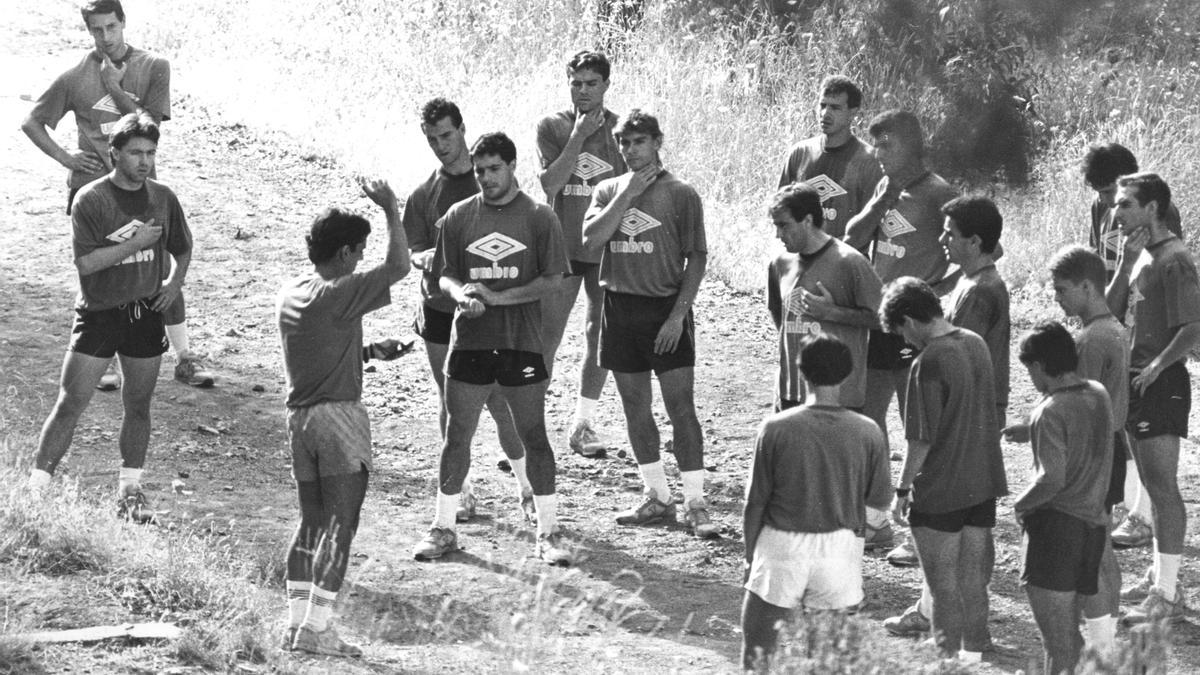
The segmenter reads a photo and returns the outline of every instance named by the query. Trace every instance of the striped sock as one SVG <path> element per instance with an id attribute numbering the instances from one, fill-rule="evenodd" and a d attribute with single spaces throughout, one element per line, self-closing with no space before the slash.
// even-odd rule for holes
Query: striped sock
<path id="1" fill-rule="evenodd" d="M 304 621 L 311 590 L 313 584 L 309 581 L 300 581 L 286 580 L 286 588 L 289 617 L 289 626 L 297 627 Z"/>
<path id="2" fill-rule="evenodd" d="M 327 628 L 331 618 L 337 593 L 324 590 L 312 584 L 306 613 L 302 623 L 302 628 L 307 628 L 315 632 L 322 632 Z"/>

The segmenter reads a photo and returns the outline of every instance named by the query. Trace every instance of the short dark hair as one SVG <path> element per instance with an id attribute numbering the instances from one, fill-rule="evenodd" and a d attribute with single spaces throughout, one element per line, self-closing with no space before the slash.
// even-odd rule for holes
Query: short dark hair
<path id="1" fill-rule="evenodd" d="M 463 118 L 459 108 L 455 103 L 441 97 L 431 99 L 425 103 L 421 110 L 422 123 L 431 126 L 436 125 L 441 119 L 449 117 L 454 127 L 461 127 L 463 123 Z"/>
<path id="2" fill-rule="evenodd" d="M 871 120 L 868 129 L 869 134 L 876 139 L 885 134 L 893 134 L 905 146 L 914 151 L 921 157 L 924 153 L 924 138 L 919 119 L 911 112 L 899 109 L 891 109 L 879 114 Z"/>
<path id="3" fill-rule="evenodd" d="M 860 109 L 862 102 L 862 94 L 861 90 L 855 82 L 844 76 L 838 75 L 826 77 L 820 87 L 822 96 L 834 96 L 840 94 L 845 93 L 847 97 L 847 106 L 851 109 Z"/>
<path id="4" fill-rule="evenodd" d="M 493 155 L 498 156 L 506 163 L 511 163 L 516 160 L 517 153 L 515 144 L 504 132 L 491 132 L 480 136 L 471 148 L 470 154 L 473 158 L 485 155 Z"/>
<path id="5" fill-rule="evenodd" d="M 783 211 L 789 214 L 795 221 L 799 222 L 803 220 L 805 216 L 811 215 L 813 225 L 818 228 L 822 228 L 824 215 L 819 192 L 806 182 L 797 182 L 779 189 L 773 199 L 768 213 Z"/>
<path id="6" fill-rule="evenodd" d="M 568 77 L 578 70 L 590 70 L 600 75 L 605 82 L 609 79 L 611 67 L 609 60 L 603 52 L 588 50 L 581 50 L 573 55 L 567 64 L 566 68 Z"/>
<path id="7" fill-rule="evenodd" d="M 343 246 L 357 247 L 364 242 L 371 230 L 369 222 L 366 218 L 356 213 L 336 207 L 330 207 L 321 212 L 313 221 L 309 233 L 305 238 L 308 250 L 308 256 L 311 262 L 318 264 L 330 261 Z"/>
<path id="8" fill-rule="evenodd" d="M 627 133 L 645 133 L 655 139 L 664 138 L 657 118 L 653 115 L 638 108 L 634 108 L 621 120 L 615 128 L 613 134 L 618 137 Z"/>
<path id="9" fill-rule="evenodd" d="M 119 0 L 91 0 L 80 7 L 81 15 L 86 25 L 89 18 L 94 15 L 115 14 L 119 22 L 125 22 L 125 14 L 122 6 Z"/>
<path id="10" fill-rule="evenodd" d="M 883 295 L 878 312 L 881 325 L 887 332 L 896 332 L 896 328 L 905 318 L 927 323 L 944 316 L 939 299 L 930 286 L 922 280 L 912 276 L 902 276 L 885 285 Z"/>
<path id="11" fill-rule="evenodd" d="M 847 378 L 853 369 L 853 359 L 849 347 L 835 336 L 823 334 L 805 336 L 801 342 L 799 368 L 805 379 L 817 386 L 831 386 L 839 384 Z"/>
<path id="12" fill-rule="evenodd" d="M 980 248 L 983 253 L 993 253 L 1000 239 L 1003 227 L 1003 219 L 995 203 L 989 198 L 978 195 L 964 195 L 951 200 L 941 207 L 941 213 L 951 219 L 964 237 L 979 236 L 981 241 Z"/>
<path id="13" fill-rule="evenodd" d="M 1056 376 L 1076 371 L 1078 365 L 1078 357 L 1076 345 L 1071 335 L 1063 325 L 1054 321 L 1047 321 L 1037 325 L 1021 339 L 1019 350 L 1019 360 L 1024 364 L 1039 363 L 1047 375 Z"/>
<path id="14" fill-rule="evenodd" d="M 152 116 L 144 112 L 133 112 L 125 115 L 119 119 L 109 136 L 109 144 L 111 149 L 118 150 L 123 148 L 131 138 L 145 138 L 157 144 L 159 142 L 160 134 L 159 128 Z"/>
<path id="15" fill-rule="evenodd" d="M 1069 281 L 1075 284 L 1079 284 L 1086 280 L 1091 282 L 1093 286 L 1099 293 L 1104 294 L 1107 278 L 1107 272 L 1105 262 L 1096 252 L 1077 244 L 1067 246 L 1061 249 L 1053 256 L 1048 265 L 1052 277 Z"/>
<path id="16" fill-rule="evenodd" d="M 1158 174 L 1151 172 L 1144 172 L 1123 176 L 1118 179 L 1118 186 L 1123 187 L 1136 187 L 1136 198 L 1139 206 L 1144 206 L 1151 201 L 1156 201 L 1156 214 L 1161 219 L 1166 219 L 1170 211 L 1171 199 L 1171 192 L 1169 186 Z"/>
<path id="17" fill-rule="evenodd" d="M 1117 143 L 1095 144 L 1090 146 L 1083 160 L 1081 169 L 1086 182 L 1094 189 L 1099 189 L 1112 184 L 1121 176 L 1136 173 L 1139 169 L 1138 163 L 1132 152 L 1125 147 Z"/>

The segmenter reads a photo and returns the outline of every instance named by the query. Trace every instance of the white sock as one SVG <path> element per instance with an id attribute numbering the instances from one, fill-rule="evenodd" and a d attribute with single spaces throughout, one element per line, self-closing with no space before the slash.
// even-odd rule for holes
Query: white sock
<path id="1" fill-rule="evenodd" d="M 598 407 L 599 399 L 589 399 L 582 396 L 578 398 L 575 416 L 575 423 L 589 422 L 594 417 Z"/>
<path id="2" fill-rule="evenodd" d="M 439 490 L 436 501 L 435 512 L 433 527 L 454 530 L 456 521 L 455 517 L 457 508 L 459 501 L 459 494 L 447 495 Z"/>
<path id="3" fill-rule="evenodd" d="M 140 489 L 140 481 L 144 470 L 140 468 L 130 468 L 122 467 L 119 470 L 118 483 L 118 491 L 120 495 L 127 495 Z"/>
<path id="4" fill-rule="evenodd" d="M 1107 615 L 1085 620 L 1087 644 L 1101 651 L 1112 649 L 1115 645 L 1115 636 L 1117 621 L 1117 617 L 1112 615 Z"/>
<path id="5" fill-rule="evenodd" d="M 311 589 L 313 585 L 310 581 L 300 581 L 286 580 L 287 601 L 289 616 L 289 626 L 298 627 L 303 621 L 306 615 Z"/>
<path id="6" fill-rule="evenodd" d="M 922 588 L 922 593 L 917 604 L 918 610 L 922 616 L 929 620 L 932 616 L 932 596 L 927 583 L 923 581 Z"/>
<path id="7" fill-rule="evenodd" d="M 311 585 L 309 599 L 305 616 L 302 623 L 303 627 L 308 628 L 316 632 L 324 631 L 327 627 L 331 618 L 337 593 L 322 589 L 315 585 Z"/>
<path id="8" fill-rule="evenodd" d="M 648 493 L 652 492 L 655 499 L 668 504 L 672 502 L 670 490 L 665 474 L 664 467 L 661 461 L 638 465 L 638 469 Z"/>
<path id="9" fill-rule="evenodd" d="M 1182 554 L 1168 554 L 1157 552 L 1158 539 L 1154 542 L 1156 552 L 1154 556 L 1154 585 L 1161 590 L 1166 598 L 1175 602 L 1176 598 L 1178 576 Z"/>
<path id="10" fill-rule="evenodd" d="M 1144 523 L 1153 525 L 1152 503 L 1137 471 L 1135 462 L 1129 461 L 1127 465 L 1127 476 L 1132 474 L 1134 483 L 1132 492 L 1126 491 L 1126 505 L 1130 514 L 1135 515 Z M 1130 484 L 1127 479 L 1126 484 Z M 1132 499 L 1129 498 L 1132 493 Z"/>
<path id="11" fill-rule="evenodd" d="M 868 506 L 866 508 L 866 521 L 868 526 L 875 529 L 882 529 L 890 524 L 888 511 L 878 509 Z"/>
<path id="12" fill-rule="evenodd" d="M 533 499 L 536 508 L 537 532 L 538 535 L 554 533 L 556 523 L 556 505 L 557 503 L 556 494 L 548 495 L 534 495 Z"/>
<path id="13" fill-rule="evenodd" d="M 982 652 L 976 651 L 969 651 L 964 649 L 958 652 L 958 660 L 967 663 L 980 663 L 982 659 Z"/>
<path id="14" fill-rule="evenodd" d="M 180 324 L 169 325 L 164 327 L 169 342 L 178 359 L 182 359 L 190 354 L 188 333 L 186 323 L 178 323 Z"/>
<path id="15" fill-rule="evenodd" d="M 526 472 L 526 457 L 518 459 L 509 459 L 513 475 L 517 478 L 519 496 L 523 496 L 531 493 L 532 487 Z"/>
<path id="16" fill-rule="evenodd" d="M 693 471 L 681 471 L 682 488 L 685 506 L 696 499 L 704 499 L 704 470 L 695 470 Z"/>
<path id="17" fill-rule="evenodd" d="M 28 488 L 35 490 L 40 490 L 48 486 L 53 475 L 43 470 L 34 468 L 31 472 L 28 481 Z"/>

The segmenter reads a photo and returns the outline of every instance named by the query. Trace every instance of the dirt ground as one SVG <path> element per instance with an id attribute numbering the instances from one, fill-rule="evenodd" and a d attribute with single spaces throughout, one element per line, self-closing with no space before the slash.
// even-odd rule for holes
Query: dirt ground
<path id="1" fill-rule="evenodd" d="M 472 670 L 489 659 L 485 636 L 512 633 L 514 612 L 527 612 L 534 597 L 547 606 L 582 608 L 583 622 L 544 628 L 557 650 L 536 663 L 538 671 L 734 671 L 739 644 L 741 498 L 757 425 L 770 410 L 774 360 L 773 330 L 761 299 L 707 281 L 697 301 L 697 404 L 705 436 L 709 494 L 723 536 L 713 541 L 696 541 L 681 528 L 619 528 L 612 514 L 636 500 L 640 484 L 612 384 L 605 389 L 598 426 L 614 446 L 606 460 L 584 460 L 565 449 L 582 346 L 578 312 L 561 353 L 547 407 L 549 429 L 558 454 L 561 519 L 580 559 L 571 570 L 547 568 L 531 558 L 532 537 L 513 498 L 512 479 L 494 466 L 499 453 L 486 415 L 474 450 L 481 516 L 458 529 L 463 551 L 433 563 L 415 563 L 408 552 L 431 522 L 438 448 L 434 391 L 422 350 L 372 371 L 365 378 L 364 400 L 373 419 L 376 463 L 353 560 L 351 591 L 339 607 L 346 632 L 367 647 L 363 661 L 341 665 L 295 657 L 295 670 L 361 672 Z M 283 382 L 274 317 L 274 293 L 283 279 L 306 268 L 302 236 L 311 217 L 325 205 L 346 204 L 362 209 L 382 228 L 382 218 L 342 170 L 268 130 L 243 128 L 176 90 L 175 118 L 167 123 L 159 152 L 159 177 L 179 194 L 195 236 L 193 264 L 186 288 L 193 346 L 206 353 L 221 379 L 212 391 L 193 390 L 171 380 L 168 355 L 157 390 L 146 488 L 168 527 L 202 527 L 238 539 L 248 555 L 282 550 L 295 517 L 283 423 Z M 81 33 L 63 34 L 44 10 L 30 9 L 0 51 L 0 69 L 7 73 L 0 95 L 3 188 L 0 196 L 0 332 L 0 436 L 30 450 L 54 397 L 77 285 L 64 206 L 64 172 L 29 143 L 16 127 L 35 97 L 78 53 Z M 997 648 L 979 672 L 1015 672 L 1041 649 L 1019 582 L 1020 550 L 1009 498 L 1002 503 L 990 621 Z M 119 394 L 97 393 L 60 474 L 78 480 L 102 500 L 112 491 L 120 413 Z M 876 553 L 865 560 L 866 616 L 877 621 L 901 611 L 919 592 L 919 572 L 891 567 Z M 415 275 L 394 287 L 394 305 L 369 317 L 368 338 L 407 333 L 417 298 Z M 1200 630 L 1191 620 L 1175 629 L 1171 665 L 1177 673 L 1200 670 Z M 1197 522 L 1196 447 L 1188 441 L 1181 480 L 1190 515 Z M 1014 491 L 1023 485 L 1029 463 L 1027 448 L 1006 446 L 1007 467 Z M 1035 395 L 1015 364 L 1011 416 L 1030 407 Z M 1186 589 L 1197 576 L 1200 552 L 1192 526 L 1182 571 Z M 70 672 L 92 658 L 84 649 L 61 651 L 57 667 Z M 1119 554 L 1124 571 L 1140 573 L 1149 557 L 1145 549 Z M 382 241 L 372 239 L 367 263 L 382 256 Z M 878 631 L 879 649 L 905 642 Z M 172 491 L 171 481 L 183 475 L 188 495 Z M 660 427 L 669 439 L 669 427 L 660 409 Z M 892 447 L 901 447 L 894 417 Z M 67 122 L 55 134 L 72 139 Z"/>

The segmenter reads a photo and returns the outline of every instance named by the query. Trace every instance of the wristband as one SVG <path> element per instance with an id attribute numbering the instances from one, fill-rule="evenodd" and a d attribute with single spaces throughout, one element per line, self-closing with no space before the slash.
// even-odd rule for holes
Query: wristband
<path id="1" fill-rule="evenodd" d="M 909 498 L 911 492 L 911 488 L 896 488 L 895 493 L 896 497 L 902 499 Z"/>

